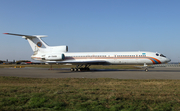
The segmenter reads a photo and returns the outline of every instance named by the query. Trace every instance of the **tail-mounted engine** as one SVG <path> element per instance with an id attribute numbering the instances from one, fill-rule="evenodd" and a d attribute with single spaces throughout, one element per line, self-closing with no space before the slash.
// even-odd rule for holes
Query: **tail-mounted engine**
<path id="1" fill-rule="evenodd" d="M 42 60 L 51 61 L 61 61 L 65 59 L 65 55 L 61 53 L 62 54 L 50 54 L 44 55 L 42 56 Z"/>
<path id="2" fill-rule="evenodd" d="M 68 52 L 68 46 L 52 46 L 54 47 L 50 47 L 50 49 L 52 53 L 63 52 Z"/>

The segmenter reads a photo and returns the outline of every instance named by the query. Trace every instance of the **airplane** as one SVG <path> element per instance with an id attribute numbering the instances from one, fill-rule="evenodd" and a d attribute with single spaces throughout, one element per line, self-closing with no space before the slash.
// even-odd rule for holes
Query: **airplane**
<path id="1" fill-rule="evenodd" d="M 5 34 L 18 36 L 22 36 L 22 38 L 25 38 L 29 43 L 34 53 L 31 57 L 33 60 L 37 60 L 43 62 L 45 62 L 51 64 L 51 63 L 66 64 L 64 65 L 73 64 L 77 66 L 75 68 L 71 68 L 71 71 L 87 71 L 91 69 L 89 67 L 92 65 L 144 65 L 145 71 L 148 71 L 148 65 L 156 64 L 160 64 L 169 62 L 172 60 L 161 54 L 162 53 L 143 51 L 123 52 L 68 52 L 68 46 L 65 45 L 61 46 L 49 46 L 40 38 L 46 37 L 48 36 L 40 35 L 27 35 L 8 33 L 3 33 Z"/>

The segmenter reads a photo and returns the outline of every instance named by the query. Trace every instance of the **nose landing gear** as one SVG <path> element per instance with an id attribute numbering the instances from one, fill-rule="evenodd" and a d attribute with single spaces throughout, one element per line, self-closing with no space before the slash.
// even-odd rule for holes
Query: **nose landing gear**
<path id="1" fill-rule="evenodd" d="M 148 68 L 145 68 L 145 72 L 148 72 Z"/>
<path id="2" fill-rule="evenodd" d="M 148 72 L 148 65 L 145 63 L 144 62 L 145 72 Z"/>

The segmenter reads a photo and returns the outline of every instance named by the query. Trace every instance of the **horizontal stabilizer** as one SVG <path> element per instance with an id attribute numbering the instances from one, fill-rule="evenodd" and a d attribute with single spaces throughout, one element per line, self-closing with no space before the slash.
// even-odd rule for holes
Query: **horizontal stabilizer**
<path id="1" fill-rule="evenodd" d="M 43 37 L 48 37 L 45 35 L 29 35 L 17 34 L 9 33 L 5 33 L 3 34 L 11 35 L 20 36 L 30 38 Z"/>
<path id="2" fill-rule="evenodd" d="M 25 35 L 21 34 L 7 33 L 3 33 L 9 35 L 22 36 L 22 38 L 26 38 L 24 39 L 28 40 L 29 43 L 31 47 L 34 52 L 39 50 L 41 48 L 48 48 L 49 46 L 44 42 L 43 41 L 42 39 L 41 41 L 41 37 L 48 37 L 44 35 Z"/>

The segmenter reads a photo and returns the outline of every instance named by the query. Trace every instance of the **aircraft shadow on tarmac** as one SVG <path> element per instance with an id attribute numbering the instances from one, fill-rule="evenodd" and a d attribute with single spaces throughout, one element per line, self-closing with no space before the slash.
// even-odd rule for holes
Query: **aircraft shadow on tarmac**
<path id="1" fill-rule="evenodd" d="M 142 69 L 92 69 L 89 71 L 79 71 L 82 72 L 120 72 L 124 71 L 137 72 L 146 72 Z M 171 69 L 173 70 L 159 69 L 152 69 L 154 70 L 149 69 L 148 72 L 180 72 L 180 69 L 173 69 L 175 70 Z M 71 72 L 70 69 L 54 69 L 57 70 L 62 70 L 58 73 L 63 73 L 61 72 L 66 73 L 77 73 L 75 72 Z M 77 72 L 78 74 L 78 71 Z"/>
<path id="2" fill-rule="evenodd" d="M 118 69 L 120 70 L 114 69 L 94 69 L 93 71 L 93 69 L 91 71 L 97 72 L 101 72 L 105 71 L 103 72 L 110 71 L 117 71 L 121 72 L 122 71 L 126 71 L 139 72 L 145 72 L 145 70 L 143 69 Z M 159 69 L 161 70 L 157 69 L 158 70 L 154 69 L 152 70 L 150 69 L 149 68 L 148 72 L 180 72 L 180 68 L 179 70 L 175 69 L 173 70 Z"/>
<path id="3" fill-rule="evenodd" d="M 70 69 L 52 69 L 55 70 L 59 70 L 60 72 L 58 73 L 73 73 L 86 72 L 109 72 L 107 71 L 112 72 L 125 71 L 145 71 L 143 70 L 129 69 L 128 70 L 124 69 L 118 70 L 120 69 L 92 69 L 89 71 L 79 71 L 73 72 L 75 71 L 70 71 Z"/>
<path id="4" fill-rule="evenodd" d="M 180 70 L 150 70 L 147 72 L 180 72 Z"/>

